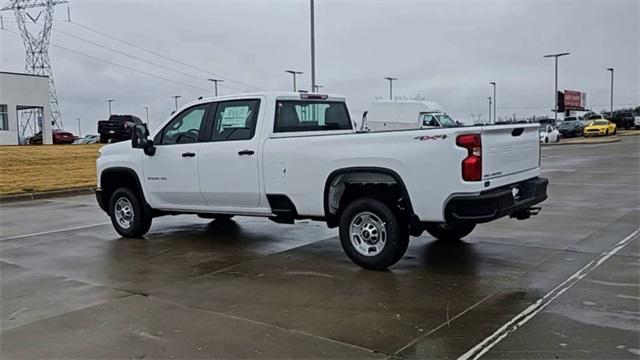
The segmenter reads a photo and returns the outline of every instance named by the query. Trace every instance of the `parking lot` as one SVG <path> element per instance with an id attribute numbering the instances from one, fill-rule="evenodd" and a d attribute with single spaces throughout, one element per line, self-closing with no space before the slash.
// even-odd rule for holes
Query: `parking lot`
<path id="1" fill-rule="evenodd" d="M 543 175 L 550 179 L 549 196 L 540 215 L 527 221 L 504 219 L 478 227 L 463 243 L 437 242 L 427 235 L 412 239 L 407 256 L 388 272 L 365 271 L 352 264 L 341 250 L 336 231 L 314 221 L 282 226 L 263 219 L 243 217 L 227 222 L 211 222 L 191 216 L 157 218 L 145 240 L 120 239 L 91 195 L 1 204 L 1 353 L 2 358 L 453 358 L 482 355 L 486 358 L 637 358 L 640 354 L 640 242 L 637 231 L 640 225 L 640 136 L 631 136 L 609 144 L 544 147 L 542 159 Z"/>

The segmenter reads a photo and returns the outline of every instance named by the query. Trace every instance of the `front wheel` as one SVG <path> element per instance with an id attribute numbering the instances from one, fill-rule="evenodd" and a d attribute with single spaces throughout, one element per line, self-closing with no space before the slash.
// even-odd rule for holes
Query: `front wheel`
<path id="1" fill-rule="evenodd" d="M 425 225 L 425 230 L 435 238 L 441 240 L 450 241 L 454 241 L 459 240 L 470 234 L 475 228 L 476 224 L 472 223 L 451 224 L 441 223 L 430 223 Z"/>
<path id="2" fill-rule="evenodd" d="M 605 132 L 605 136 L 608 136 L 609 134 L 608 128 Z"/>
<path id="3" fill-rule="evenodd" d="M 145 235 L 148 231 L 152 222 L 152 217 L 147 207 L 135 193 L 128 188 L 123 187 L 115 190 L 111 197 L 109 211 L 112 223 L 115 229 L 121 236 L 139 238 Z"/>
<path id="4" fill-rule="evenodd" d="M 353 201 L 345 209 L 340 218 L 339 232 L 341 244 L 344 251 L 353 262 L 363 268 L 373 270 L 383 270 L 393 265 L 403 257 L 407 249 L 409 241 L 408 227 L 401 218 L 397 217 L 385 203 L 372 198 L 362 198 Z"/>
<path id="5" fill-rule="evenodd" d="M 546 143 L 550 142 L 549 141 L 548 137 L 546 137 L 544 141 Z"/>

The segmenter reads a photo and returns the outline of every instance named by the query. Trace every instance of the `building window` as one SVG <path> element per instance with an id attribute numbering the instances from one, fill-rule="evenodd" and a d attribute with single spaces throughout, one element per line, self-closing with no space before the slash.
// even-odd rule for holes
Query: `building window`
<path id="1" fill-rule="evenodd" d="M 9 130 L 8 115 L 7 105 L 0 105 L 0 130 Z"/>

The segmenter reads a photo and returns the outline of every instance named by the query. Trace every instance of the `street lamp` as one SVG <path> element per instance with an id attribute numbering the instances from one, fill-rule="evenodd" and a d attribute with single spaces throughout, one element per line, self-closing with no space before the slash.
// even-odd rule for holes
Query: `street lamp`
<path id="1" fill-rule="evenodd" d="M 314 92 L 318 92 L 319 89 L 325 87 L 321 85 L 313 85 L 314 91 Z"/>
<path id="2" fill-rule="evenodd" d="M 212 78 L 208 79 L 208 80 L 214 83 L 214 94 L 217 98 L 218 94 L 218 83 L 220 82 L 224 82 L 224 80 L 218 79 L 210 79 Z"/>
<path id="3" fill-rule="evenodd" d="M 494 117 L 493 122 L 495 125 L 496 121 L 497 114 L 496 107 L 496 83 L 494 82 L 490 82 L 490 86 L 491 84 L 493 87 L 493 115 Z M 490 116 L 489 121 L 491 124 L 491 118 Z"/>
<path id="4" fill-rule="evenodd" d="M 491 113 L 492 107 L 492 97 L 490 96 L 488 97 L 489 107 L 489 113 L 488 120 L 489 118 L 489 123 L 491 123 L 491 115 L 492 111 Z"/>
<path id="5" fill-rule="evenodd" d="M 563 56 L 570 55 L 570 54 L 571 53 L 567 52 L 565 53 L 561 53 L 544 55 L 544 58 L 551 58 L 551 57 L 555 58 L 555 90 L 554 94 L 555 102 L 555 106 L 554 110 L 555 116 L 555 122 L 557 123 L 558 101 L 558 58 Z"/>
<path id="6" fill-rule="evenodd" d="M 79 117 L 74 118 L 78 121 L 78 132 L 79 132 L 78 136 L 81 137 L 81 122 Z"/>
<path id="7" fill-rule="evenodd" d="M 177 113 L 178 107 L 178 99 L 182 97 L 183 96 L 177 95 L 172 96 L 173 100 L 174 98 L 175 106 L 175 110 Z"/>
<path id="8" fill-rule="evenodd" d="M 315 31 L 314 0 L 310 0 L 310 24 L 311 58 L 311 84 L 312 92 L 315 88 L 316 84 L 315 61 Z"/>
<path id="9" fill-rule="evenodd" d="M 392 100 L 393 100 L 393 81 L 398 80 L 398 78 L 390 77 L 385 77 L 385 79 L 389 81 L 389 99 Z"/>
<path id="10" fill-rule="evenodd" d="M 613 121 L 613 97 L 614 77 L 614 68 L 608 68 L 605 70 L 610 71 L 611 75 L 611 80 L 610 99 L 610 116 Z"/>
<path id="11" fill-rule="evenodd" d="M 108 103 L 108 111 L 110 117 L 112 114 L 112 112 L 111 103 L 115 101 L 114 99 L 106 99 L 108 100 L 104 100 Z"/>
<path id="12" fill-rule="evenodd" d="M 149 107 L 145 106 L 144 108 L 146 113 L 146 123 L 149 124 Z"/>
<path id="13" fill-rule="evenodd" d="M 293 80 L 293 91 L 296 92 L 297 92 L 296 79 L 296 75 L 301 74 L 303 74 L 303 72 L 292 70 L 285 70 L 286 73 L 288 73 L 292 74 Z"/>

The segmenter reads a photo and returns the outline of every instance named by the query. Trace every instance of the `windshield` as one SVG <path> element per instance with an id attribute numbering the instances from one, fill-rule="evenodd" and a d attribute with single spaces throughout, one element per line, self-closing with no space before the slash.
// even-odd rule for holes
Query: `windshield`
<path id="1" fill-rule="evenodd" d="M 608 125 L 608 121 L 604 120 L 598 120 L 600 121 L 596 121 L 592 124 L 595 125 Z"/>
<path id="2" fill-rule="evenodd" d="M 588 117 L 588 120 L 595 120 L 602 119 L 602 116 L 600 115 L 592 115 Z"/>
<path id="3" fill-rule="evenodd" d="M 457 126 L 457 123 L 451 118 L 446 114 L 442 114 L 440 115 L 435 115 L 440 123 L 443 127 L 452 127 Z"/>
<path id="4" fill-rule="evenodd" d="M 559 127 L 562 128 L 571 128 L 577 126 L 577 121 L 566 121 L 566 120 L 562 123 L 561 123 Z"/>
<path id="5" fill-rule="evenodd" d="M 569 121 L 574 121 L 578 119 L 575 117 L 567 117 L 563 120 L 566 122 Z"/>

